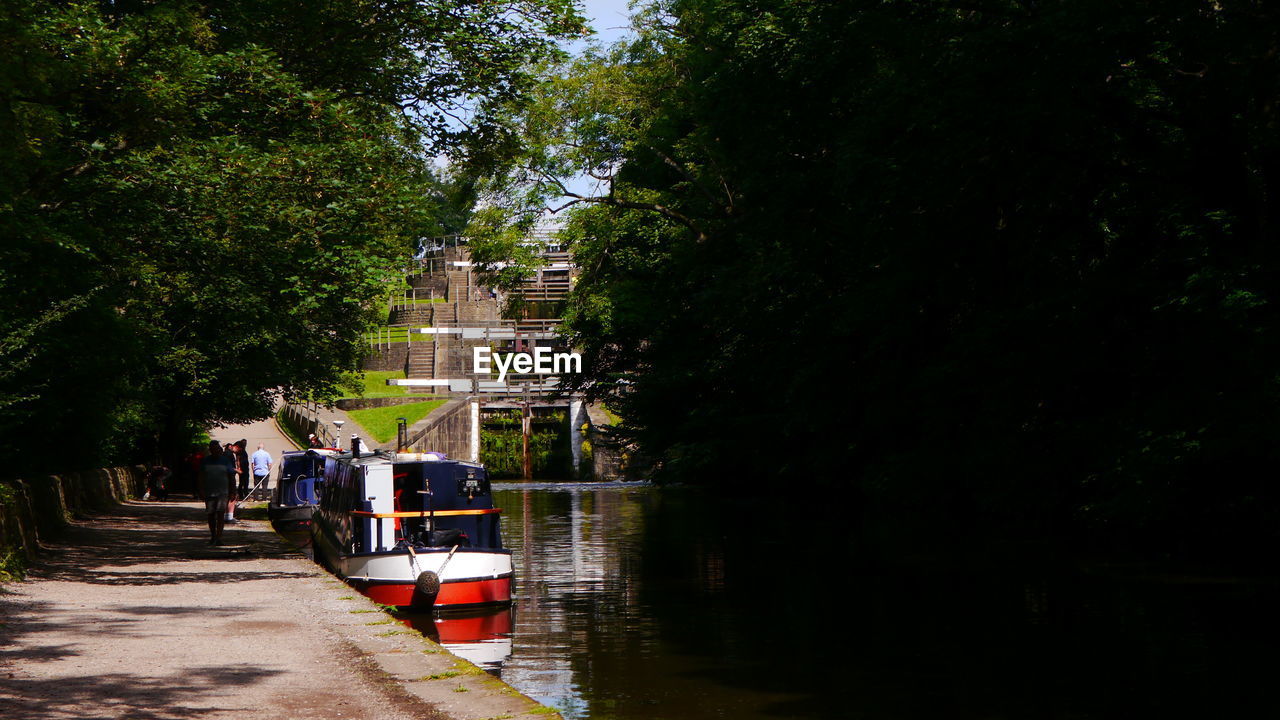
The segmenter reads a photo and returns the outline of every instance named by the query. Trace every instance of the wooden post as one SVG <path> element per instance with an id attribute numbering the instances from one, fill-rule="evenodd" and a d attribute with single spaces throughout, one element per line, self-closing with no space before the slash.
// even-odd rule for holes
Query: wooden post
<path id="1" fill-rule="evenodd" d="M 522 404 L 522 451 L 523 449 L 522 462 L 523 476 L 525 480 L 532 480 L 532 464 L 530 443 L 531 427 L 531 409 L 528 400 Z"/>

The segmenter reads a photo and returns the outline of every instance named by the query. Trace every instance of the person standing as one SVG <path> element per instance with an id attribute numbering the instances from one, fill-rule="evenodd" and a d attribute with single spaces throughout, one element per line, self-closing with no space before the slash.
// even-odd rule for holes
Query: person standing
<path id="1" fill-rule="evenodd" d="M 147 478 L 147 492 L 143 499 L 164 500 L 168 500 L 168 480 L 172 475 L 172 471 L 162 464 L 156 464 L 148 471 Z"/>
<path id="2" fill-rule="evenodd" d="M 236 456 L 237 469 L 241 473 L 238 478 L 240 490 L 238 494 L 240 499 L 245 500 L 249 490 L 250 466 L 249 455 L 247 451 L 247 439 L 241 439 L 234 444 Z"/>
<path id="3" fill-rule="evenodd" d="M 192 444 L 189 453 L 184 457 L 181 469 L 181 476 L 178 490 L 196 495 L 202 462 L 205 456 L 205 451 L 199 444 Z"/>
<path id="4" fill-rule="evenodd" d="M 201 460 L 200 469 L 196 479 L 196 490 L 200 498 L 205 501 L 207 519 L 210 532 L 209 545 L 220 545 L 224 527 L 229 498 L 235 479 L 233 461 L 216 441 L 209 441 L 209 454 Z"/>
<path id="5" fill-rule="evenodd" d="M 273 463 L 273 459 L 269 453 L 265 451 L 263 443 L 259 443 L 256 451 L 250 458 L 250 463 L 254 480 L 253 488 L 261 487 L 263 494 L 267 492 L 268 479 Z"/>
<path id="6" fill-rule="evenodd" d="M 235 443 L 229 441 L 224 447 L 224 454 L 228 459 L 228 464 L 232 469 L 233 476 L 224 518 L 225 523 L 236 524 L 234 514 L 236 505 L 240 498 L 239 489 L 247 470 L 245 466 L 240 463 Z"/>

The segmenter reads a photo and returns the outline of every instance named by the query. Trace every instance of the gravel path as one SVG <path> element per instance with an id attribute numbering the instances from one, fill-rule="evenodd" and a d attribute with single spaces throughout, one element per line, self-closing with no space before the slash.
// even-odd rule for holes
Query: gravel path
<path id="1" fill-rule="evenodd" d="M 412 718 L 555 717 L 513 690 L 380 613 L 375 606 L 301 556 L 260 520 L 227 527 L 223 548 L 208 547 L 201 506 L 194 502 L 129 502 L 106 514 L 75 525 L 24 582 L 0 586 L 0 718 L 139 718 L 145 720 L 200 718 Z"/>

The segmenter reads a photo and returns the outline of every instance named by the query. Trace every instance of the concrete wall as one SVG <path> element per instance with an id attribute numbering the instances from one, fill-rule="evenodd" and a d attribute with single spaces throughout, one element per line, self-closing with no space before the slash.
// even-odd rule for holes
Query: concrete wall
<path id="1" fill-rule="evenodd" d="M 475 429 L 472 414 L 472 402 L 467 398 L 457 398 L 440 407 L 408 429 L 409 448 L 414 451 L 430 451 L 443 452 L 451 459 L 471 460 L 474 447 L 472 436 Z"/>
<path id="2" fill-rule="evenodd" d="M 141 496 L 145 490 L 144 467 L 117 467 L 40 477 L 30 480 L 16 480 L 0 482 L 0 560 L 6 554 L 15 553 L 25 560 L 31 560 L 39 548 L 41 539 L 50 538 L 64 528 L 69 518 L 89 511 L 104 509 L 125 499 Z"/>

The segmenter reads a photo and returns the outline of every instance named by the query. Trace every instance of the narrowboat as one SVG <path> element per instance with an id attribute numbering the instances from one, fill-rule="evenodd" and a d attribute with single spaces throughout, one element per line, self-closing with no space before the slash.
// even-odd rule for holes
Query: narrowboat
<path id="1" fill-rule="evenodd" d="M 337 449 L 325 448 L 300 451 L 286 451 L 282 453 L 278 478 L 268 508 L 268 518 L 274 522 L 305 522 L 310 520 L 314 510 L 317 506 L 323 482 L 324 458 L 341 452 Z"/>
<path id="2" fill-rule="evenodd" d="M 403 607 L 463 608 L 510 603 L 513 573 L 511 551 L 502 547 L 498 509 L 493 506 L 489 479 L 482 464 L 451 460 L 438 453 L 360 453 L 357 439 L 351 452 L 324 457 L 323 491 L 311 522 L 312 549 L 316 560 L 377 603 Z"/>

